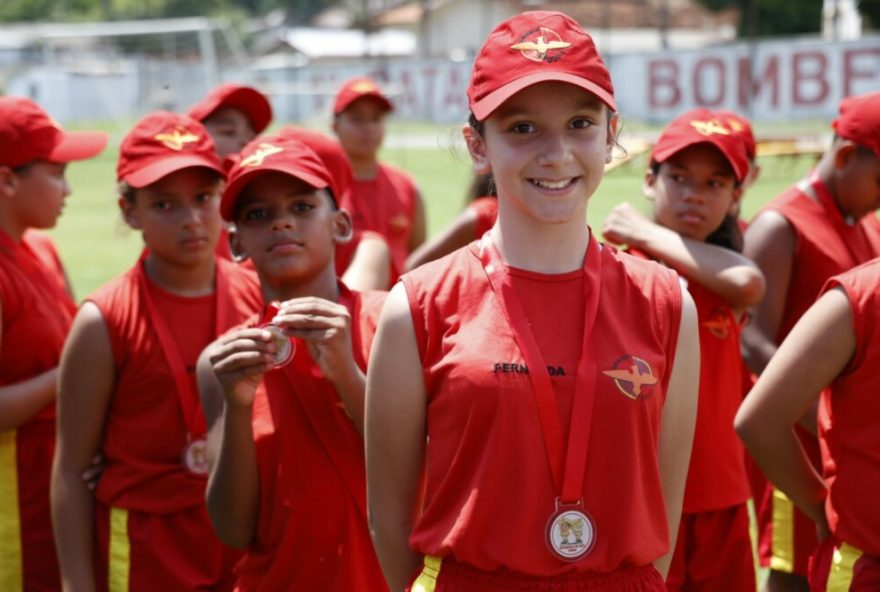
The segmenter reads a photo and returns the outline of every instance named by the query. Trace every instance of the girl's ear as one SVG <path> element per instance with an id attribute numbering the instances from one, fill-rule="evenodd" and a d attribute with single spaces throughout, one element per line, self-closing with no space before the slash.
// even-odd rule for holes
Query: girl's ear
<path id="1" fill-rule="evenodd" d="M 333 227 L 333 239 L 335 243 L 340 244 L 348 243 L 353 238 L 353 221 L 348 211 L 344 209 L 338 209 L 336 212 Z"/>
<path id="2" fill-rule="evenodd" d="M 7 197 L 12 196 L 15 192 L 18 185 L 18 177 L 11 167 L 5 166 L 0 166 L 0 195 Z"/>
<path id="3" fill-rule="evenodd" d="M 657 177 L 651 168 L 648 168 L 645 173 L 642 186 L 643 195 L 650 201 L 654 201 L 656 197 L 656 192 L 655 188 Z"/>
<path id="4" fill-rule="evenodd" d="M 462 128 L 462 133 L 464 138 L 470 155 L 474 165 L 474 169 L 477 174 L 487 174 L 491 172 L 491 165 L 486 150 L 485 142 L 482 136 L 472 127 L 466 123 Z"/>
<path id="5" fill-rule="evenodd" d="M 614 148 L 617 144 L 618 131 L 619 127 L 619 116 L 613 112 L 609 112 L 608 131 L 608 138 L 606 148 L 605 164 L 611 164 L 613 157 L 613 152 Z"/>
<path id="6" fill-rule="evenodd" d="M 122 216 L 125 221 L 132 229 L 139 230 L 143 229 L 139 214 L 134 203 L 120 196 L 117 202 L 122 214 Z"/>
<path id="7" fill-rule="evenodd" d="M 248 255 L 243 248 L 240 235 L 235 225 L 233 224 L 229 227 L 228 234 L 228 238 L 227 238 L 231 254 L 234 261 L 240 263 L 248 259 Z"/>

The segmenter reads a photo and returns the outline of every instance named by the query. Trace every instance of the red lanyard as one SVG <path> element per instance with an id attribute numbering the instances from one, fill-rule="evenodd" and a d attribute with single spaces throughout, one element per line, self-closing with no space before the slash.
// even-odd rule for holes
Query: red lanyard
<path id="1" fill-rule="evenodd" d="M 595 397 L 596 371 L 590 368 L 590 342 L 599 304 L 602 259 L 599 244 L 591 237 L 584 260 L 583 272 L 585 312 L 582 344 L 578 362 L 567 449 L 563 449 L 563 432 L 555 394 L 546 365 L 514 289 L 509 272 L 489 234 L 483 236 L 480 248 L 480 258 L 493 291 L 498 299 L 527 365 L 547 455 L 556 490 L 560 492 L 563 505 L 581 500 Z"/>
<path id="2" fill-rule="evenodd" d="M 150 292 L 145 267 L 145 256 L 138 262 L 138 282 L 142 297 L 147 307 L 152 325 L 157 335 L 175 382 L 187 431 L 189 436 L 202 436 L 206 431 L 206 421 L 200 406 L 200 402 L 194 379 L 188 374 L 181 352 L 166 320 L 156 307 Z M 216 336 L 228 326 L 227 314 L 229 297 L 226 274 L 222 272 L 221 265 L 215 263 L 215 324 L 213 335 Z"/>
<path id="3" fill-rule="evenodd" d="M 827 187 L 814 170 L 809 177 L 810 184 L 819 202 L 828 213 L 831 221 L 835 226 L 843 244 L 851 257 L 851 268 L 866 261 L 874 256 L 868 244 L 862 228 L 860 224 L 847 224 L 844 217 L 837 204 L 832 197 Z M 852 241 L 858 241 L 861 248 L 857 248 Z M 859 255 L 860 250 L 864 255 Z"/>

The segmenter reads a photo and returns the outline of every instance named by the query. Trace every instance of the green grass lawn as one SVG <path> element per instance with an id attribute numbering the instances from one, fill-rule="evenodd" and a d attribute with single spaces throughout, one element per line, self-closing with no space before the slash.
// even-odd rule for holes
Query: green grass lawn
<path id="1" fill-rule="evenodd" d="M 82 299 L 101 284 L 132 265 L 142 246 L 141 237 L 122 222 L 116 202 L 115 185 L 115 164 L 122 130 L 111 130 L 111 145 L 98 159 L 69 165 L 68 176 L 73 192 L 67 202 L 64 214 L 53 231 L 78 299 Z M 395 146 L 384 151 L 383 158 L 409 171 L 417 181 L 425 199 L 429 234 L 434 234 L 452 219 L 464 206 L 464 195 L 471 178 L 469 159 L 459 138 L 458 126 L 431 127 L 424 125 L 397 124 L 391 128 Z M 607 213 L 617 204 L 627 200 L 647 212 L 648 202 L 641 196 L 641 181 L 646 161 L 643 156 L 607 174 L 593 198 L 589 208 L 589 224 L 598 230 Z M 748 191 L 743 204 L 743 214 L 747 219 L 764 203 L 803 175 L 812 163 L 809 158 L 771 158 L 761 161 L 762 173 L 757 183 Z"/>

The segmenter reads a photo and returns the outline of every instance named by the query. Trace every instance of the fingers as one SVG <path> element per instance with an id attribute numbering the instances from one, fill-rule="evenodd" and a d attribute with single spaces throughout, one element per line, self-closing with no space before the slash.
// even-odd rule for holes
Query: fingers
<path id="1" fill-rule="evenodd" d="M 278 313 L 271 322 L 285 329 L 286 333 L 291 336 L 309 340 L 322 340 L 331 339 L 342 334 L 347 334 L 350 326 L 351 318 L 347 308 L 342 305 L 318 298 L 299 298 L 282 303 Z"/>
<path id="2" fill-rule="evenodd" d="M 276 349 L 271 333 L 263 329 L 254 328 L 233 332 L 221 338 L 212 347 L 209 358 L 216 374 L 237 374 L 250 377 L 264 372 L 271 367 Z"/>
<path id="3" fill-rule="evenodd" d="M 90 491 L 94 491 L 98 484 L 101 475 L 105 467 L 104 458 L 102 454 L 98 453 L 92 458 L 92 464 L 81 473 L 81 478 Z"/>

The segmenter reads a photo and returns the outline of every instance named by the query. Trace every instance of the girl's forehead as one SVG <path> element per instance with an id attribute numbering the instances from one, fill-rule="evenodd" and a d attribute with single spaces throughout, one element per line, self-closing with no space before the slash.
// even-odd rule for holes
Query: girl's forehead
<path id="1" fill-rule="evenodd" d="M 504 116 L 512 112 L 541 109 L 545 110 L 549 108 L 554 111 L 562 109 L 586 109 L 600 111 L 606 108 L 603 102 L 594 94 L 575 85 L 557 81 L 547 81 L 531 85 L 517 92 L 500 105 L 493 115 Z"/>

